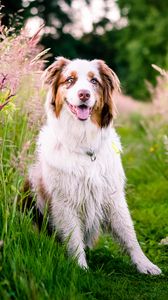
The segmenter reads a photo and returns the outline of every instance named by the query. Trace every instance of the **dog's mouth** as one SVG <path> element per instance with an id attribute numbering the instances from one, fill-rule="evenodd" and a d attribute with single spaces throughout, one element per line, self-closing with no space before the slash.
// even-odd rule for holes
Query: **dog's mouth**
<path id="1" fill-rule="evenodd" d="M 88 119 L 92 112 L 92 107 L 90 107 L 85 104 L 84 104 L 77 106 L 70 104 L 66 99 L 66 102 L 70 110 L 79 120 L 84 121 Z"/>

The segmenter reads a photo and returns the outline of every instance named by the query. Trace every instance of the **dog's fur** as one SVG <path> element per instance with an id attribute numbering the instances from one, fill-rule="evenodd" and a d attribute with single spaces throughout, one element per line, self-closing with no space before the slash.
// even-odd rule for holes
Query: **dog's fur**
<path id="1" fill-rule="evenodd" d="M 101 60 L 94 60 L 90 61 L 77 59 L 71 61 L 60 56 L 45 72 L 45 81 L 49 86 L 46 104 L 47 121 L 40 131 L 37 144 L 37 156 L 36 163 L 29 169 L 29 178 L 30 186 L 37 196 L 37 206 L 43 214 L 45 203 L 49 201 L 50 219 L 52 226 L 58 233 L 63 241 L 68 241 L 68 250 L 77 260 L 81 267 L 87 268 L 85 253 L 85 246 L 91 247 L 98 238 L 101 226 L 106 224 L 131 256 L 132 261 L 141 273 L 160 274 L 161 270 L 144 255 L 137 240 L 125 198 L 125 177 L 120 157 L 121 147 L 120 141 L 112 125 L 112 121 L 114 112 L 113 91 L 120 88 L 118 79 L 115 73 Z"/>

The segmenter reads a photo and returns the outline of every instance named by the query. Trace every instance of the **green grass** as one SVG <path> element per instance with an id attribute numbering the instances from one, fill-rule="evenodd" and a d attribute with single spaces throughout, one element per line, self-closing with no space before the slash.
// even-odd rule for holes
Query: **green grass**
<path id="1" fill-rule="evenodd" d="M 27 120 L 16 112 L 11 121 L 1 121 L 0 132 L 1 141 L 0 164 L 0 239 L 4 241 L 4 245 L 0 250 L 0 299 L 36 299 L 57 299 L 61 300 L 82 299 L 98 299 L 102 300 L 121 299 L 157 299 L 164 300 L 168 299 L 168 246 L 159 245 L 160 240 L 168 235 L 167 217 L 168 213 L 168 171 L 163 143 L 163 134 L 168 132 L 168 126 L 162 125 L 149 128 L 148 122 L 136 116 L 122 123 L 122 127 L 118 128 L 124 148 L 123 161 L 128 180 L 127 185 L 127 198 L 140 244 L 145 252 L 154 263 L 158 264 L 163 271 L 163 275 L 156 277 L 139 274 L 131 263 L 129 258 L 108 235 L 101 237 L 99 242 L 95 249 L 87 252 L 89 267 L 88 271 L 81 270 L 72 259 L 67 257 L 65 246 L 57 243 L 54 235 L 49 237 L 45 230 L 45 226 L 39 234 L 33 225 L 31 212 L 26 215 L 20 212 L 16 206 L 16 197 L 20 190 L 23 180 L 15 166 L 14 161 L 25 142 L 35 136 L 35 130 L 27 129 Z M 34 144 L 32 143 L 30 152 L 33 152 Z"/>

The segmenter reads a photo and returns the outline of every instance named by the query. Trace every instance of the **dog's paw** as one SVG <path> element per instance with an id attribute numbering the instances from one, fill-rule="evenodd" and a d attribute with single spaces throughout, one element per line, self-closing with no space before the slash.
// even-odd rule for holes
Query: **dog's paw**
<path id="1" fill-rule="evenodd" d="M 146 258 L 147 259 L 142 259 L 144 260 L 138 263 L 136 263 L 136 266 L 139 272 L 144 274 L 155 275 L 160 275 L 162 272 L 159 267 L 158 267 L 151 262 Z"/>
<path id="2" fill-rule="evenodd" d="M 78 261 L 79 266 L 83 269 L 87 270 L 88 268 L 88 266 L 85 258 L 79 258 Z"/>

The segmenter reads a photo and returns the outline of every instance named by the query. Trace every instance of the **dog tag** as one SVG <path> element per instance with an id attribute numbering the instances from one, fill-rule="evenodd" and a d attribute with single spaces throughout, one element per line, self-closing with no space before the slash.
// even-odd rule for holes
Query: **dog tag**
<path id="1" fill-rule="evenodd" d="M 96 155 L 94 151 L 92 150 L 90 150 L 85 153 L 89 156 L 90 156 L 91 160 L 91 161 L 95 161 L 96 159 Z"/>

